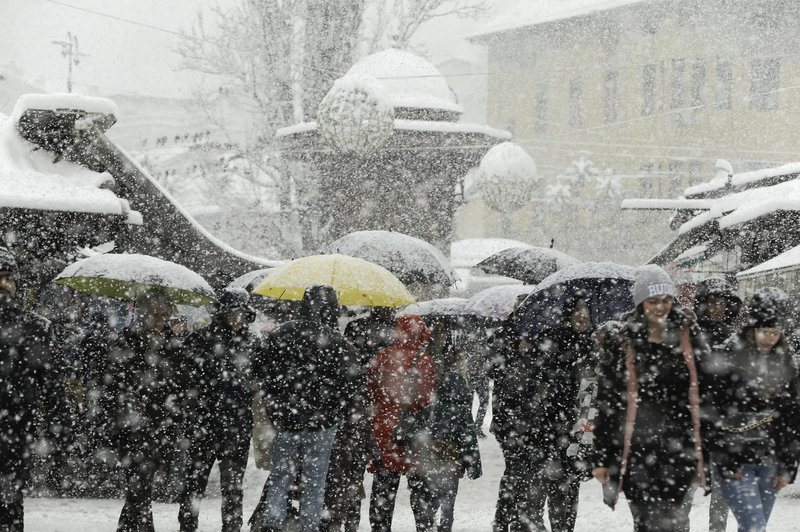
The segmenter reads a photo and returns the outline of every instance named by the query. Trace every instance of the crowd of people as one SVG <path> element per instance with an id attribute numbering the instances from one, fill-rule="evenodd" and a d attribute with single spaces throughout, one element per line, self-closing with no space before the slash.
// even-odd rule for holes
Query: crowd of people
<path id="1" fill-rule="evenodd" d="M 209 325 L 191 332 L 172 316 L 175 307 L 161 291 L 143 293 L 136 301 L 134 321 L 118 331 L 97 316 L 85 327 L 76 356 L 65 357 L 59 332 L 48 320 L 24 309 L 18 289 L 20 273 L 10 251 L 0 250 L 0 531 L 23 530 L 23 494 L 37 454 L 44 448 L 81 453 L 98 483 L 113 469 L 125 489 L 117 531 L 154 531 L 152 508 L 154 478 L 166 468 L 175 472 L 179 530 L 198 530 L 198 499 L 205 491 L 213 464 L 219 462 L 223 531 L 240 531 L 243 525 L 242 484 L 259 409 L 272 427 L 267 482 L 249 525 L 256 532 L 285 530 L 292 513 L 301 532 L 353 532 L 359 529 L 365 473 L 373 475 L 367 515 L 372 532 L 391 532 L 398 486 L 405 475 L 418 532 L 451 531 L 460 480 L 483 475 L 478 442 L 488 399 L 488 382 L 493 382 L 491 431 L 501 448 L 505 464 L 491 527 L 496 532 L 546 532 L 545 510 L 552 532 L 574 531 L 582 482 L 599 480 L 606 504 L 613 508 L 624 493 L 637 532 L 689 530 L 689 512 L 697 488 L 711 495 L 709 530 L 724 531 L 729 509 L 742 532 L 765 531 L 778 492 L 794 479 L 800 457 L 800 388 L 786 294 L 775 288 L 759 290 L 745 304 L 730 284 L 719 278 L 698 283 L 692 302 L 681 301 L 671 277 L 659 266 L 638 267 L 632 290 L 634 307 L 617 320 L 598 324 L 592 314 L 591 294 L 576 289 L 557 301 L 556 324 L 529 337 L 511 317 L 464 336 L 465 322 L 396 313 L 378 306 L 356 320 L 345 320 L 334 289 L 328 286 L 308 286 L 298 313 L 282 321 L 264 337 L 251 331 L 256 314 L 244 289 L 226 288 L 219 293 Z M 473 397 L 478 393 L 480 408 L 472 415 Z"/>

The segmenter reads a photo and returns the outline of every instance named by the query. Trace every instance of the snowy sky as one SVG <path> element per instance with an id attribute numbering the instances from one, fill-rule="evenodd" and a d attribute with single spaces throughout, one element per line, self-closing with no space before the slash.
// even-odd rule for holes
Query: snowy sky
<path id="1" fill-rule="evenodd" d="M 73 74 L 74 91 L 100 95 L 127 93 L 172 97 L 185 96 L 200 84 L 215 88 L 214 81 L 179 69 L 179 57 L 173 51 L 179 38 L 172 33 L 188 30 L 200 9 L 206 10 L 215 5 L 226 6 L 234 4 L 235 0 L 0 0 L 0 67 L 10 67 L 10 72 L 50 92 L 66 92 L 67 60 L 61 55 L 61 46 L 51 43 L 55 40 L 66 40 L 68 31 L 77 36 L 79 51 L 88 56 L 82 57 Z M 475 50 L 470 52 L 461 37 L 473 32 L 481 22 L 454 18 L 438 20 L 419 30 L 418 41 L 436 62 L 452 56 L 471 58 Z M 117 20 L 113 17 L 127 19 L 138 24 Z"/>

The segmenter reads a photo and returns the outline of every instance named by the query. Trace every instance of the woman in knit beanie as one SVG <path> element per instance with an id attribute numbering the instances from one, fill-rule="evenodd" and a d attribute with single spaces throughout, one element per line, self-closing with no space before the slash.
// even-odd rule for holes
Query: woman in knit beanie
<path id="1" fill-rule="evenodd" d="M 620 491 L 624 493 L 633 516 L 635 531 L 673 531 L 688 528 L 687 517 L 681 510 L 681 502 L 696 481 L 707 487 L 701 440 L 699 387 L 696 357 L 708 349 L 693 317 L 675 304 L 676 289 L 669 275 L 661 267 L 650 265 L 637 269 L 632 291 L 636 307 L 619 321 L 606 324 L 599 333 L 600 359 L 598 367 L 597 413 L 594 430 L 596 454 L 592 474 L 603 484 L 607 504 L 614 507 Z"/>

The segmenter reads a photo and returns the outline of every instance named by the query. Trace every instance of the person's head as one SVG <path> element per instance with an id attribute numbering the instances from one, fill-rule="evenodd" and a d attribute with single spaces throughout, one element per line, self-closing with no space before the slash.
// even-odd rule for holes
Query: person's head
<path id="1" fill-rule="evenodd" d="M 167 324 L 172 334 L 178 337 L 184 337 L 188 332 L 188 321 L 186 316 L 180 315 L 172 315 L 169 319 Z"/>
<path id="2" fill-rule="evenodd" d="M 783 336 L 787 311 L 788 296 L 780 289 L 771 287 L 762 289 L 754 293 L 747 305 L 747 317 L 744 328 L 753 330 L 753 339 L 758 349 L 762 351 L 768 351 L 777 345 Z"/>
<path id="3" fill-rule="evenodd" d="M 19 273 L 16 261 L 14 256 L 8 248 L 0 246 L 0 304 L 10 303 L 16 297 L 18 289 Z"/>
<path id="4" fill-rule="evenodd" d="M 646 322 L 650 326 L 663 326 L 672 308 L 677 292 L 671 277 L 663 268 L 655 265 L 646 265 L 636 269 L 634 282 L 632 290 L 635 307 L 643 313 Z"/>
<path id="5" fill-rule="evenodd" d="M 731 324 L 739 314 L 742 304 L 742 300 L 729 283 L 723 279 L 711 278 L 702 281 L 697 285 L 695 299 L 695 310 L 699 323 L 724 323 Z"/>
<path id="6" fill-rule="evenodd" d="M 255 320 L 255 311 L 250 304 L 249 295 L 245 289 L 238 287 L 228 287 L 219 292 L 217 300 L 215 303 L 215 315 L 228 327 L 234 331 L 239 331 L 251 323 Z"/>
<path id="7" fill-rule="evenodd" d="M 136 300 L 136 306 L 138 321 L 147 331 L 154 332 L 163 332 L 168 320 L 174 312 L 175 308 L 163 292 L 147 292 L 138 296 Z"/>
<path id="8" fill-rule="evenodd" d="M 307 288 L 303 296 L 304 312 L 306 319 L 319 322 L 335 329 L 338 325 L 338 320 L 340 313 L 340 308 L 335 290 L 331 286 L 323 285 L 315 285 Z"/>
<path id="9" fill-rule="evenodd" d="M 576 298 L 568 308 L 569 312 L 568 316 L 569 320 L 569 324 L 572 330 L 577 333 L 585 333 L 589 331 L 592 325 L 591 318 L 591 313 L 587 301 L 583 298 Z"/>
<path id="10" fill-rule="evenodd" d="M 377 306 L 370 308 L 370 316 L 375 319 L 381 322 L 389 324 L 394 323 L 395 309 L 391 307 L 385 307 Z"/>
<path id="11" fill-rule="evenodd" d="M 397 318 L 395 329 L 395 343 L 401 345 L 409 346 L 414 349 L 420 349 L 428 342 L 431 337 L 431 332 L 420 316 L 414 315 L 404 315 Z"/>

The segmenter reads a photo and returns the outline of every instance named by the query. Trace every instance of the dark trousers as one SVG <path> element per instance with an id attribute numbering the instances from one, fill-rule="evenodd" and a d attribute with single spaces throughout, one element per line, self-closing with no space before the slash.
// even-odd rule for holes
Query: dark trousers
<path id="1" fill-rule="evenodd" d="M 570 532 L 574 530 L 577 514 L 580 482 L 577 476 L 567 469 L 565 465 L 557 460 L 553 460 L 535 476 L 530 493 L 530 503 L 531 511 L 536 517 L 534 522 L 539 530 L 545 531 L 543 520 L 545 506 L 547 506 L 551 530 L 553 532 Z"/>
<path id="2" fill-rule="evenodd" d="M 126 465 L 124 474 L 126 483 L 124 505 L 118 521 L 117 532 L 154 532 L 152 509 L 152 486 L 155 473 L 159 465 L 159 455 L 151 448 L 144 446 L 139 450 L 128 452 L 124 461 Z"/>
<path id="3" fill-rule="evenodd" d="M 24 507 L 23 502 L 23 494 L 22 490 L 25 483 L 22 476 L 17 473 L 6 474 L 0 475 L 0 531 L 5 532 L 23 532 Z"/>
<path id="4" fill-rule="evenodd" d="M 327 514 L 321 525 L 320 530 L 326 532 L 357 532 L 359 527 L 364 476 L 369 456 L 369 446 L 371 442 L 371 433 L 368 415 L 354 422 L 348 421 L 341 424 L 337 430 L 331 455 L 325 488 L 325 507 Z"/>
<path id="5" fill-rule="evenodd" d="M 684 500 L 689 489 L 690 479 L 676 478 L 672 479 L 656 471 L 649 472 L 653 481 L 647 485 L 631 483 L 623 488 L 634 522 L 634 532 L 674 532 L 688 529 L 688 517 L 683 506 Z M 674 483 L 666 483 L 674 479 Z"/>
<path id="6" fill-rule="evenodd" d="M 505 463 L 505 468 L 500 481 L 493 530 L 495 532 L 523 532 L 542 529 L 544 525 L 540 515 L 538 519 L 530 496 L 532 488 L 532 477 L 531 472 L 540 467 L 541 461 L 535 457 L 530 447 L 522 438 L 503 436 L 498 435 L 497 439 L 500 444 Z"/>
<path id="7" fill-rule="evenodd" d="M 384 471 L 374 472 L 370 503 L 369 516 L 372 532 L 391 532 L 395 501 L 400 480 L 401 474 Z M 435 530 L 434 525 L 433 497 L 424 480 L 421 476 L 414 474 L 409 474 L 407 478 L 411 505 L 415 519 L 417 532 L 431 532 Z"/>
<path id="8" fill-rule="evenodd" d="M 219 460 L 221 494 L 222 498 L 222 532 L 234 531 L 239 532 L 243 523 L 242 499 L 243 495 L 242 484 L 249 452 L 249 434 L 230 437 L 227 441 L 216 441 L 212 438 L 192 442 L 189 449 L 187 469 L 184 488 L 180 497 L 179 523 L 181 532 L 195 532 L 198 528 L 199 509 L 195 505 L 195 500 L 203 494 L 207 486 L 209 475 L 215 461 Z"/>

